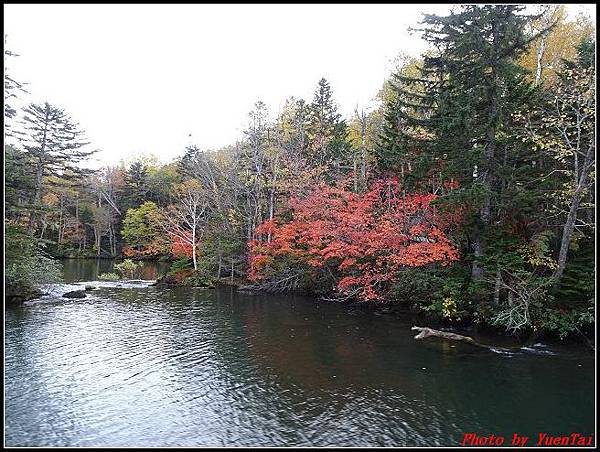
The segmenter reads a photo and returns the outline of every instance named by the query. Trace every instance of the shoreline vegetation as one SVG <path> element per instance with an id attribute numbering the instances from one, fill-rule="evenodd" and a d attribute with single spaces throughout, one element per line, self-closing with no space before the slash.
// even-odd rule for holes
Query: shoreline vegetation
<path id="1" fill-rule="evenodd" d="M 306 294 L 318 300 L 351 304 L 387 314 L 416 313 L 430 325 L 464 331 L 485 330 L 529 341 L 542 336 L 590 340 L 594 333 L 595 161 L 595 29 L 588 17 L 569 21 L 562 5 L 541 6 L 540 14 L 529 16 L 517 5 L 468 5 L 447 16 L 426 16 L 421 25 L 422 38 L 433 45 L 421 58 L 399 57 L 397 67 L 379 91 L 377 107 L 345 118 L 339 113 L 329 81 L 320 79 L 311 101 L 289 97 L 280 111 L 273 115 L 261 100 L 252 107 L 242 139 L 222 149 L 208 150 L 190 144 L 179 159 L 163 165 L 151 157 L 112 164 L 94 172 L 81 166 L 92 154 L 84 133 L 65 111 L 48 103 L 29 105 L 21 111 L 7 106 L 5 161 L 6 305 L 36 296 L 40 284 L 60 281 L 59 258 L 123 259 L 110 274 L 99 275 L 102 280 L 133 279 L 141 260 L 171 261 L 170 269 L 156 284 L 163 287 L 184 285 L 211 288 L 225 283 L 243 291 Z M 24 94 L 22 86 L 5 71 L 6 100 Z"/>
<path id="2" fill-rule="evenodd" d="M 595 352 L 594 337 L 583 335 L 575 336 L 571 335 L 564 340 L 556 336 L 539 331 L 507 336 L 505 331 L 485 325 L 476 325 L 466 322 L 448 322 L 408 304 L 396 304 L 374 303 L 366 301 L 349 301 L 344 304 L 352 311 L 356 310 L 385 318 L 400 319 L 410 319 L 417 325 L 428 325 L 424 327 L 415 326 L 411 329 L 419 332 L 415 339 L 439 338 L 450 341 L 457 341 L 498 352 L 509 352 L 518 350 L 524 347 L 531 347 L 543 341 L 549 345 L 559 343 Z M 200 282 L 196 279 L 179 280 L 168 272 L 160 276 L 148 286 L 167 289 L 187 286 L 196 289 L 219 289 L 230 288 L 241 293 L 259 296 L 263 294 L 274 294 L 254 288 L 248 288 L 248 281 L 239 278 L 232 281 L 230 277 L 215 279 L 208 283 Z M 98 281 L 139 281 L 137 271 L 141 265 L 141 261 L 157 261 L 144 257 L 132 265 L 132 260 L 125 259 L 121 264 L 115 264 L 118 273 L 106 273 L 99 275 Z M 7 306 L 15 306 L 27 301 L 33 300 L 47 294 L 34 288 L 24 295 L 7 296 Z M 99 288 L 93 285 L 85 285 L 79 290 L 66 291 L 61 297 L 81 299 Z M 337 301 L 320 297 L 316 302 L 336 303 Z M 311 297 L 311 293 L 298 293 L 303 296 Z M 94 260 L 97 258 L 76 258 Z"/>

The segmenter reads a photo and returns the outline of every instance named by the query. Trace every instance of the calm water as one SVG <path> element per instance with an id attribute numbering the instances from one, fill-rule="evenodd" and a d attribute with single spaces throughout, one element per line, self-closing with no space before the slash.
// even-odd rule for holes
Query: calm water
<path id="1" fill-rule="evenodd" d="M 499 435 L 579 432 L 586 435 L 594 432 L 594 356 L 582 350 L 567 350 L 541 344 L 509 355 L 438 340 L 414 341 L 410 322 L 353 310 L 349 307 L 286 296 L 243 295 L 228 290 L 156 289 L 143 282 L 124 284 L 107 283 L 85 300 L 64 300 L 52 295 L 5 312 L 5 445 L 10 446 L 328 446 L 357 446 L 458 445 L 464 432 Z M 67 282 L 91 281 L 112 266 L 111 261 L 70 261 L 65 266 Z M 72 284 L 52 288 L 52 293 L 61 294 L 76 287 Z M 144 277 L 156 278 L 156 268 L 148 265 Z"/>

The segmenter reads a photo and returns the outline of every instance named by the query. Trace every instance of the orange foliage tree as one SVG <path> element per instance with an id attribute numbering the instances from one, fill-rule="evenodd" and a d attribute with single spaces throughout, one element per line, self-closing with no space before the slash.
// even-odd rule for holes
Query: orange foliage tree
<path id="1" fill-rule="evenodd" d="M 271 220 L 263 223 L 256 230 L 257 238 L 249 242 L 250 256 L 249 278 L 256 282 L 272 276 L 271 270 L 278 259 L 287 258 L 332 275 L 336 282 L 335 290 L 346 298 L 354 297 L 365 300 L 384 300 L 387 291 L 395 280 L 402 268 L 438 263 L 445 265 L 458 259 L 458 252 L 444 232 L 452 223 L 448 217 L 439 213 L 432 203 L 438 196 L 433 194 L 405 194 L 396 178 L 376 181 L 366 194 L 357 194 L 342 188 L 334 188 L 322 184 L 315 187 L 311 194 L 303 199 L 291 199 L 289 203 L 292 216 L 291 221 Z"/>

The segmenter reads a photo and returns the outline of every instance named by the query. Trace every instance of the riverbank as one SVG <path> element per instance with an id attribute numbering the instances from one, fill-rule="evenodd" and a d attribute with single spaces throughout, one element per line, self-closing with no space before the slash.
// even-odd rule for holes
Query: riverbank
<path id="1" fill-rule="evenodd" d="M 340 302 L 323 300 L 313 294 L 299 293 L 298 295 L 305 296 L 318 304 L 329 303 L 342 305 L 350 312 L 371 312 L 375 318 L 410 319 L 413 326 L 423 326 L 473 337 L 477 341 L 498 346 L 529 346 L 542 340 L 563 344 L 581 345 L 591 350 L 594 345 L 594 336 L 593 331 L 576 332 L 561 340 L 554 334 L 548 332 L 528 330 L 517 335 L 512 335 L 503 330 L 465 318 L 460 321 L 448 321 L 431 312 L 420 310 L 418 303 L 410 303 L 410 301 L 389 303 L 358 301 L 349 301 Z M 195 278 L 185 281 L 168 275 L 172 263 L 146 259 L 137 261 L 142 264 L 136 277 L 147 280 L 156 280 L 159 288 L 180 287 L 225 288 L 243 292 L 249 281 L 238 276 L 207 279 Z M 95 259 L 78 258 L 62 260 L 66 282 L 75 281 L 98 281 L 102 274 L 114 272 L 114 265 L 118 262 L 110 259 Z M 4 299 L 7 306 L 33 299 L 40 295 L 40 291 L 20 292 L 10 288 L 6 292 L 10 295 Z M 254 297 L 262 297 L 262 292 L 251 291 L 247 294 Z M 189 270 L 185 270 L 189 277 L 193 272 Z M 295 296 L 293 293 L 285 296 Z"/>
<path id="2" fill-rule="evenodd" d="M 517 334 L 511 334 L 500 328 L 468 321 L 450 322 L 434 314 L 420 310 L 415 304 L 405 303 L 388 303 L 361 301 L 346 301 L 342 302 L 324 298 L 319 298 L 309 293 L 298 292 L 294 294 L 314 299 L 318 303 L 326 303 L 339 304 L 348 308 L 350 312 L 357 311 L 368 312 L 378 317 L 397 319 L 411 319 L 413 325 L 424 326 L 471 337 L 477 342 L 491 347 L 512 348 L 529 347 L 541 341 L 548 341 L 554 344 L 567 344 L 577 347 L 581 346 L 591 351 L 595 348 L 594 337 L 593 333 L 586 335 L 582 333 L 574 334 L 562 339 L 550 332 L 535 330 L 524 331 Z M 162 288 L 191 287 L 209 289 L 229 288 L 251 296 L 259 297 L 269 293 L 259 290 L 248 290 L 248 280 L 239 277 L 233 278 L 225 277 L 208 282 L 196 279 L 187 281 L 168 274 L 157 279 L 155 287 Z"/>
<path id="3" fill-rule="evenodd" d="M 31 287 L 14 286 L 6 283 L 4 287 L 5 291 L 4 298 L 6 307 L 20 304 L 27 301 L 36 299 L 42 296 L 44 293 L 38 289 Z"/>

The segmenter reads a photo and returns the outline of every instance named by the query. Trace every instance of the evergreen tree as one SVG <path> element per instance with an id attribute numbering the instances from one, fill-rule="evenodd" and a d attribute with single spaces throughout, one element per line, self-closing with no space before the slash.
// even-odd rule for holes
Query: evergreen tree
<path id="1" fill-rule="evenodd" d="M 136 208 L 142 204 L 146 199 L 146 195 L 148 190 L 147 186 L 148 172 L 147 166 L 141 161 L 135 161 L 130 165 L 125 174 L 125 184 L 123 189 L 125 201 L 128 208 Z"/>
<path id="2" fill-rule="evenodd" d="M 415 60 L 408 62 L 392 75 L 384 88 L 387 94 L 383 96 L 384 104 L 380 134 L 374 150 L 378 169 L 384 172 L 400 173 L 402 181 L 410 184 L 411 178 L 415 180 L 416 163 L 421 150 L 426 148 L 428 142 L 423 125 L 428 123 L 423 121 L 433 109 L 434 95 L 427 95 L 426 90 L 433 81 L 420 78 L 423 63 Z"/>
<path id="3" fill-rule="evenodd" d="M 347 137 L 348 133 L 346 124 L 339 113 L 333 99 L 333 94 L 329 84 L 323 77 L 319 82 L 312 102 L 309 107 L 308 122 L 306 127 L 308 138 L 310 142 L 308 152 L 310 157 L 317 165 L 327 165 L 339 171 L 343 166 L 349 166 L 352 159 L 350 152 L 350 145 Z"/>
<path id="4" fill-rule="evenodd" d="M 19 55 L 5 48 L 4 53 L 4 128 L 6 137 L 11 137 L 20 134 L 13 130 L 13 122 L 18 113 L 12 101 L 18 98 L 18 93 L 26 92 L 23 84 L 10 75 L 10 72 L 8 68 L 8 58 L 14 57 Z M 5 38 L 5 47 L 6 45 L 6 36 Z"/>
<path id="5" fill-rule="evenodd" d="M 26 154 L 10 145 L 5 145 L 4 161 L 5 165 L 5 215 L 7 219 L 18 221 L 20 216 L 26 213 L 30 206 L 31 196 L 35 187 L 35 179 Z"/>
<path id="6" fill-rule="evenodd" d="M 519 179 L 526 176 L 518 173 L 523 168 L 532 168 L 528 161 L 535 159 L 526 154 L 510 132 L 514 113 L 533 99 L 534 91 L 516 61 L 532 39 L 525 34 L 526 26 L 532 17 L 521 14 L 523 7 L 511 5 L 469 5 L 447 16 L 426 15 L 423 22 L 422 34 L 435 51 L 425 56 L 417 76 L 397 74 L 395 78 L 396 99 L 387 108 L 380 149 L 384 149 L 386 153 L 379 152 L 385 165 L 391 165 L 404 159 L 416 161 L 411 173 L 414 185 L 423 185 L 434 175 L 458 181 L 461 188 L 445 199 L 448 206 L 467 208 L 467 242 L 472 252 L 471 272 L 473 280 L 480 281 L 483 276 L 482 262 L 486 256 L 486 236 L 506 218 L 506 212 L 514 210 L 514 200 L 511 195 L 518 186 Z"/>
<path id="7" fill-rule="evenodd" d="M 88 142 L 83 139 L 84 133 L 63 110 L 46 103 L 42 104 L 31 104 L 24 109 L 23 123 L 26 137 L 23 145 L 24 151 L 35 172 L 35 181 L 32 199 L 32 208 L 27 232 L 32 235 L 41 207 L 41 202 L 44 178 L 50 176 L 54 177 L 55 184 L 62 180 L 81 179 L 94 172 L 88 169 L 80 168 L 78 164 L 86 159 L 96 151 L 87 149 Z"/>

